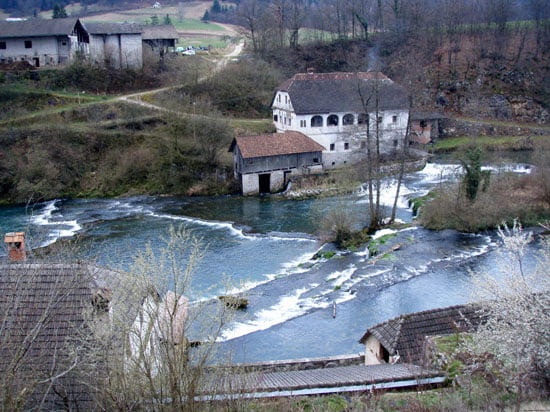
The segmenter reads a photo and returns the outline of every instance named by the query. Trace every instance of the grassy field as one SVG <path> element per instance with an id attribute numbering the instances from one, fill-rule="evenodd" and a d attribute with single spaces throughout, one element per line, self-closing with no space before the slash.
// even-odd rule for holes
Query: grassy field
<path id="1" fill-rule="evenodd" d="M 550 141 L 550 135 L 548 136 L 535 136 L 523 137 L 511 136 L 480 136 L 475 138 L 469 137 L 461 137 L 441 139 L 436 142 L 433 149 L 437 152 L 444 152 L 451 151 L 470 146 L 479 146 L 489 150 L 492 149 L 509 149 L 520 148 L 532 142 L 545 142 Z"/>

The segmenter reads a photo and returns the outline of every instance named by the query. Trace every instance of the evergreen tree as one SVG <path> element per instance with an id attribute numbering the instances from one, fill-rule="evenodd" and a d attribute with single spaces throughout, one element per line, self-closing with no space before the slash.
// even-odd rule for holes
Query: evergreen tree
<path id="1" fill-rule="evenodd" d="M 221 11 L 221 7 L 219 1 L 220 0 L 214 0 L 213 3 L 212 8 L 211 6 L 211 11 L 213 14 L 222 12 Z"/>
<path id="2" fill-rule="evenodd" d="M 208 10 L 205 10 L 205 12 L 202 18 L 200 19 L 205 23 L 207 23 L 210 19 L 210 14 Z"/>
<path id="3" fill-rule="evenodd" d="M 164 18 L 164 22 L 162 22 L 166 25 L 168 25 L 172 24 L 171 19 L 169 15 L 170 14 L 166 14 L 166 16 Z"/>
<path id="4" fill-rule="evenodd" d="M 57 3 L 54 5 L 52 18 L 55 19 L 62 18 L 66 18 L 67 16 L 67 14 L 64 6 L 58 3 Z"/>
<path id="5" fill-rule="evenodd" d="M 158 25 L 159 23 L 159 19 L 157 15 L 152 15 L 154 16 L 151 16 L 150 20 L 150 24 L 153 25 Z"/>

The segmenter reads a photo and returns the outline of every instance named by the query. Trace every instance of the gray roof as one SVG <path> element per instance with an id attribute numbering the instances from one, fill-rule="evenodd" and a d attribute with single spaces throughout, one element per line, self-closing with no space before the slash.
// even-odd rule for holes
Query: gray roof
<path id="1" fill-rule="evenodd" d="M 148 25 L 142 26 L 142 40 L 162 40 L 166 39 L 170 40 L 180 38 L 174 26 L 170 24 L 171 25 Z"/>
<path id="2" fill-rule="evenodd" d="M 77 22 L 80 24 L 78 18 L 63 18 L 61 19 L 53 19 L 49 20 L 43 19 L 35 19 L 24 21 L 0 21 L 0 38 L 21 37 L 33 37 L 56 36 L 66 36 L 71 34 L 74 30 Z"/>
<path id="3" fill-rule="evenodd" d="M 402 362 L 417 363 L 423 361 L 424 341 L 426 336 L 446 335 L 469 330 L 478 326 L 481 321 L 480 306 L 469 304 L 429 310 L 403 315 L 378 324 L 368 329 L 359 342 L 364 344 L 370 336 L 374 336 L 391 355 L 399 355 Z"/>
<path id="4" fill-rule="evenodd" d="M 352 112 L 357 113 L 372 112 L 375 108 L 376 97 L 378 94 L 379 110 L 408 109 L 408 101 L 407 94 L 404 89 L 380 72 L 359 72 L 357 73 L 300 73 L 285 81 L 278 87 L 277 91 L 285 91 L 289 93 L 291 102 L 296 114 L 309 114 L 339 112 Z"/>
<path id="5" fill-rule="evenodd" d="M 25 263 L 0 264 L 0 311 L 3 324 L 0 330 L 0 373 L 15 369 L 13 381 L 14 391 L 30 385 L 28 404 L 34 404 L 40 399 L 45 399 L 44 410 L 64 409 L 63 399 L 65 395 L 73 409 L 91 410 L 93 395 L 88 387 L 82 383 L 81 377 L 86 371 L 86 364 L 79 364 L 71 369 L 75 362 L 74 349 L 79 346 L 76 359 L 82 359 L 86 353 L 82 350 L 83 336 L 91 336 L 89 343 L 98 338 L 92 332 L 88 319 L 102 319 L 99 314 L 109 307 L 110 317 L 127 322 L 137 315 L 142 298 L 135 290 L 134 284 L 128 282 L 129 275 L 85 264 Z M 98 292 L 99 298 L 109 296 L 111 303 L 102 310 L 97 311 L 97 302 L 94 310 L 93 301 L 98 302 Z M 70 369 L 68 373 L 54 380 L 52 388 L 48 384 L 48 379 Z"/>
<path id="6" fill-rule="evenodd" d="M 117 34 L 140 34 L 142 31 L 142 26 L 138 24 L 130 23 L 115 23 L 93 22 L 84 22 L 84 27 L 90 34 L 97 35 L 106 34 L 104 35 Z"/>

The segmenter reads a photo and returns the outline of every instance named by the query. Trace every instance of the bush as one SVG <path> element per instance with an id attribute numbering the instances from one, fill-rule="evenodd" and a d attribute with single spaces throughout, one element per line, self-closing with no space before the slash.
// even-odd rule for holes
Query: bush
<path id="1" fill-rule="evenodd" d="M 282 75 L 265 62 L 256 60 L 250 60 L 227 66 L 222 70 L 199 84 L 187 87 L 183 90 L 195 98 L 205 98 L 213 104 L 224 114 L 232 114 L 247 117 L 271 117 L 270 105 L 273 91 L 282 79 Z"/>

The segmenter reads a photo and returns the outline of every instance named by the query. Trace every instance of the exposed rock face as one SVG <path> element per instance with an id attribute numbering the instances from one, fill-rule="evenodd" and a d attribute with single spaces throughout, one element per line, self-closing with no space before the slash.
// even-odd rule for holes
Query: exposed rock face
<path id="1" fill-rule="evenodd" d="M 448 112 L 460 113 L 471 117 L 528 123 L 545 124 L 550 123 L 550 115 L 548 105 L 543 102 L 548 89 L 547 82 L 532 72 L 508 68 L 504 66 L 495 66 L 490 69 L 480 71 L 472 81 L 464 80 L 445 80 L 438 82 L 437 91 L 432 100 L 435 105 Z"/>

